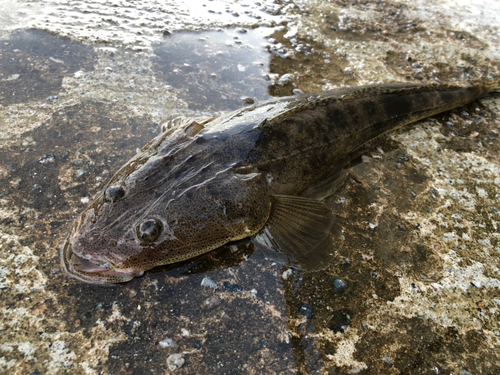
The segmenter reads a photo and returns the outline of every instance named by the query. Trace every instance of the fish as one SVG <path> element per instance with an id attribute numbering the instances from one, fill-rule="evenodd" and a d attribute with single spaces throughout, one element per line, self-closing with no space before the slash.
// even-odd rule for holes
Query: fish
<path id="1" fill-rule="evenodd" d="M 345 88 L 317 93 L 271 99 L 218 117 L 177 118 L 162 125 L 162 133 L 153 139 L 120 169 L 75 221 L 60 251 L 62 267 L 69 276 L 87 283 L 104 284 L 126 282 L 157 266 L 175 263 L 199 256 L 233 241 L 249 238 L 257 248 L 293 266 L 310 272 L 326 268 L 335 253 L 331 236 L 334 214 L 323 202 L 343 184 L 347 174 L 346 165 L 377 139 L 403 126 L 474 101 L 500 90 L 500 79 L 463 86 L 428 84 L 395 83 Z"/>

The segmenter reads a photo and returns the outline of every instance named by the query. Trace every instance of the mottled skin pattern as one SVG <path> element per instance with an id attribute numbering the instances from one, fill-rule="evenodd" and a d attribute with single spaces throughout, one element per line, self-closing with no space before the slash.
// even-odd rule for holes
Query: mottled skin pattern
<path id="1" fill-rule="evenodd" d="M 484 87 L 456 88 L 443 86 L 418 86 L 398 84 L 340 90 L 305 96 L 318 98 L 311 107 L 271 121 L 264 129 L 257 147 L 256 156 L 246 161 L 253 171 L 265 171 L 273 175 L 272 194 L 300 194 L 334 167 L 341 168 L 346 159 L 352 158 L 355 151 L 368 142 L 384 134 L 407 124 L 462 105 L 487 94 L 488 89 Z M 396 93 L 381 94 L 392 90 L 396 90 Z"/>
<path id="2" fill-rule="evenodd" d="M 394 84 L 352 88 L 278 99 L 251 106 L 212 120 L 190 120 L 180 121 L 148 144 L 113 177 L 104 190 L 75 223 L 62 251 L 63 265 L 71 276 L 84 281 L 96 283 L 113 283 L 126 281 L 156 266 L 185 260 L 214 249 L 230 241 L 252 236 L 264 228 L 273 210 L 274 196 L 299 196 L 320 200 L 333 192 L 320 183 L 333 181 L 346 163 L 368 142 L 388 132 L 415 121 L 465 104 L 498 89 L 498 81 L 467 88 L 431 85 Z"/>

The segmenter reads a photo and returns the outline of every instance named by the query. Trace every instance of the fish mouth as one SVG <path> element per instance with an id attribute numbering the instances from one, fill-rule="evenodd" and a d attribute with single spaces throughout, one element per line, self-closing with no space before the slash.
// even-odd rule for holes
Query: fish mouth
<path id="1" fill-rule="evenodd" d="M 142 276 L 145 272 L 142 270 L 131 268 L 119 268 L 113 267 L 106 263 L 101 265 L 95 264 L 75 254 L 71 249 L 70 234 L 66 239 L 64 244 L 61 248 L 60 252 L 61 260 L 61 264 L 66 273 L 71 277 L 80 281 L 93 284 L 112 284 L 125 282 L 129 281 L 135 277 Z"/>

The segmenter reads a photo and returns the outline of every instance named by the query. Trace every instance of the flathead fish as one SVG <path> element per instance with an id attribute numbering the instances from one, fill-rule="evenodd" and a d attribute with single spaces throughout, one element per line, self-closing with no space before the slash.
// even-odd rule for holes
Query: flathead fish
<path id="1" fill-rule="evenodd" d="M 331 195 L 346 178 L 345 165 L 360 153 L 364 145 L 378 137 L 415 121 L 461 106 L 500 89 L 499 80 L 463 87 L 436 85 L 393 84 L 357 87 L 276 99 L 241 109 L 217 118 L 176 119 L 166 124 L 163 133 L 156 137 L 118 171 L 97 197 L 76 220 L 61 250 L 62 265 L 70 276 L 89 283 L 115 283 L 127 281 L 154 267 L 186 260 L 210 251 L 232 241 L 250 237 L 256 246 L 281 257 L 292 265 L 307 270 L 318 270 L 326 267 L 334 252 L 330 235 L 333 218 L 331 210 L 325 206 L 323 199 Z"/>

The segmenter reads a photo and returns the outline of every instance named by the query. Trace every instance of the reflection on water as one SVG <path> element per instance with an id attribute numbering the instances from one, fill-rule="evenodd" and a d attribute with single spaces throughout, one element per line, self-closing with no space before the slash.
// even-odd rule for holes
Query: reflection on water
<path id="1" fill-rule="evenodd" d="M 208 31 L 192 33 L 175 33 L 164 38 L 162 43 L 154 47 L 154 52 L 158 57 L 155 61 L 154 68 L 165 81 L 179 91 L 180 96 L 189 103 L 189 108 L 206 111 L 210 108 L 234 110 L 246 104 L 264 100 L 270 97 L 266 91 L 269 84 L 269 54 L 266 49 L 269 44 L 267 37 L 275 30 L 273 28 L 241 29 L 221 29 L 217 31 Z"/>

